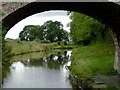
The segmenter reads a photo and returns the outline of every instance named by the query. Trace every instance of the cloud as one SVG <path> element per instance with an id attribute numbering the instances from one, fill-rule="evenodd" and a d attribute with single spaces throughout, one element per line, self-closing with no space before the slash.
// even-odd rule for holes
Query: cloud
<path id="1" fill-rule="evenodd" d="M 43 13 L 40 13 L 30 16 L 23 20 L 19 22 L 14 26 L 10 29 L 6 35 L 6 38 L 10 38 L 15 39 L 19 37 L 20 30 L 21 32 L 25 26 L 28 25 L 43 25 L 44 23 L 45 22 L 49 20 L 56 21 L 58 21 L 62 23 L 63 24 L 63 28 L 67 31 L 70 32 L 70 27 L 67 27 L 67 25 L 70 21 L 71 23 L 71 21 L 68 15 L 67 16 L 67 11 L 47 11 Z"/>
<path id="2" fill-rule="evenodd" d="M 59 10 L 49 10 L 51 11 L 47 11 L 33 15 L 33 17 L 45 17 L 58 16 L 66 16 L 67 15 L 67 11 Z"/>

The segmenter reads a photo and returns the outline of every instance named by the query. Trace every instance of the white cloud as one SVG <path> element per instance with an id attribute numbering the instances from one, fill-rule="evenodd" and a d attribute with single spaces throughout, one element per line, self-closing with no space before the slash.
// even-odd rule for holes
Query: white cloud
<path id="1" fill-rule="evenodd" d="M 50 11 L 46 12 L 33 15 L 29 17 L 28 17 L 25 19 L 19 22 L 14 26 L 10 29 L 6 35 L 6 38 L 10 38 L 15 39 L 19 37 L 20 30 L 21 31 L 22 31 L 24 27 L 24 26 L 29 25 L 43 25 L 44 23 L 45 22 L 49 20 L 55 21 L 59 21 L 63 24 L 63 28 L 69 32 L 70 27 L 67 27 L 67 25 L 71 20 L 68 18 L 70 17 L 65 14 L 68 12 L 64 11 Z"/>

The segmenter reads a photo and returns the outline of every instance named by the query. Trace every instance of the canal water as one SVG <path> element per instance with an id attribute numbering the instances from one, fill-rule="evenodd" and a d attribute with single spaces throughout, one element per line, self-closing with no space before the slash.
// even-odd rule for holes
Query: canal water
<path id="1" fill-rule="evenodd" d="M 27 58 L 22 57 L 24 56 L 19 56 L 17 59 L 15 56 L 15 62 L 13 62 L 11 66 L 8 69 L 10 70 L 6 70 L 5 77 L 4 75 L 3 82 L 3 88 L 72 88 L 72 85 L 70 84 L 69 75 L 69 71 L 66 67 L 71 65 L 71 59 L 70 61 L 72 51 L 62 51 L 60 52 L 59 52 L 48 54 L 45 56 L 41 51 L 41 54 L 33 54 L 26 56 Z M 36 55 L 38 56 L 35 56 Z M 32 58 L 33 57 L 35 58 Z"/>

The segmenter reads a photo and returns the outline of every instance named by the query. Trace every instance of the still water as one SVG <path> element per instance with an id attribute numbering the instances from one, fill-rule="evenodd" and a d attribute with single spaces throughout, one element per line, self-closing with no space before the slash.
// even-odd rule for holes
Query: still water
<path id="1" fill-rule="evenodd" d="M 6 74 L 5 78 L 3 80 L 3 88 L 72 88 L 72 85 L 70 84 L 69 75 L 69 70 L 65 67 L 71 65 L 71 59 L 70 61 L 72 51 L 66 51 L 64 52 L 58 52 L 53 54 L 49 54 L 46 56 L 39 58 L 30 58 L 24 59 L 20 58 L 21 60 L 22 61 L 17 61 L 12 64 L 9 68 L 8 72 Z"/>

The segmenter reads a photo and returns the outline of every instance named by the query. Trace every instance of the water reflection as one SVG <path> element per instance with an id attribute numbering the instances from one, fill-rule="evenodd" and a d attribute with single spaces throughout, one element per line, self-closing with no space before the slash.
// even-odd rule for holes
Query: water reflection
<path id="1" fill-rule="evenodd" d="M 10 72 L 8 72 L 6 77 L 4 78 L 3 87 L 4 88 L 72 88 L 70 82 L 68 78 L 69 78 L 69 72 L 70 71 L 66 70 L 66 66 L 70 66 L 71 62 L 70 60 L 71 54 L 72 51 L 66 51 L 64 52 L 59 52 L 55 54 L 51 54 L 46 57 L 40 58 L 28 59 L 16 62 L 13 63 L 10 68 Z"/>

